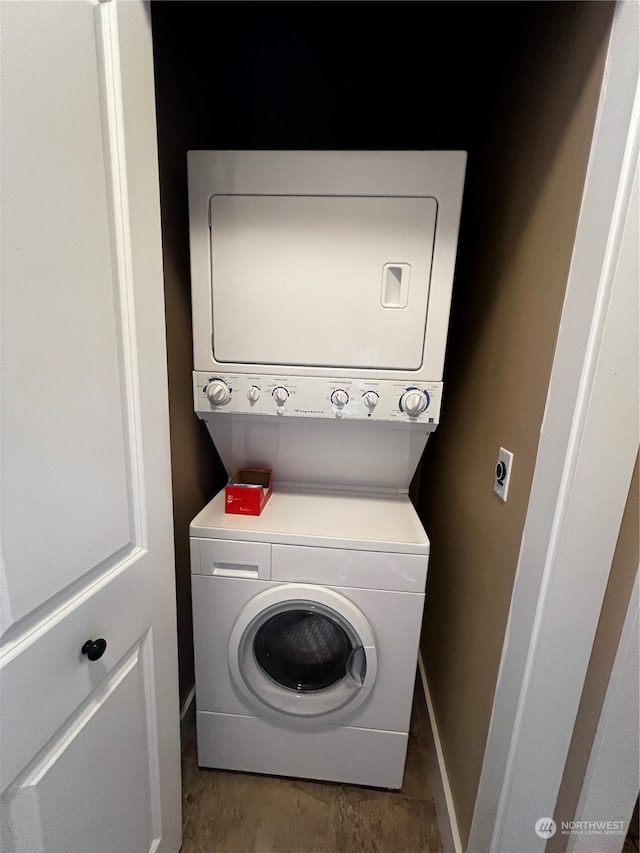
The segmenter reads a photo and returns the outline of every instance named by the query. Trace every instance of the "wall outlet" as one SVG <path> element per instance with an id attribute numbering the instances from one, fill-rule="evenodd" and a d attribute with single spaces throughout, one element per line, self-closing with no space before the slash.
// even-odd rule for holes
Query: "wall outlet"
<path id="1" fill-rule="evenodd" d="M 494 476 L 494 491 L 502 500 L 506 502 L 507 498 L 511 473 L 513 460 L 513 453 L 501 447 L 499 450 L 498 459 L 495 469 Z"/>

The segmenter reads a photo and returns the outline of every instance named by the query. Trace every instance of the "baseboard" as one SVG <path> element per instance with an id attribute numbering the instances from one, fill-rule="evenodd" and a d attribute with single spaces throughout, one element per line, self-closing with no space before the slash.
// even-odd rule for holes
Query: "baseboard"
<path id="1" fill-rule="evenodd" d="M 444 853 L 462 853 L 462 847 L 452 794 L 449 782 L 440 738 L 435 717 L 434 710 L 423 660 L 421 653 L 418 654 L 418 665 L 422 687 L 424 692 L 430 724 L 432 741 L 431 745 L 438 761 L 431 764 L 430 771 L 430 779 L 436 802 L 443 849 Z"/>
<path id="2" fill-rule="evenodd" d="M 180 728 L 181 748 L 183 752 L 195 733 L 196 719 L 195 692 L 195 684 L 190 691 L 182 707 L 180 715 Z"/>

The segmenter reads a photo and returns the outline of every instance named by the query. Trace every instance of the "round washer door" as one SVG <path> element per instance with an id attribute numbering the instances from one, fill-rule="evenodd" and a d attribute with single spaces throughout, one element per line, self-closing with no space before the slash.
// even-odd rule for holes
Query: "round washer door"
<path id="1" fill-rule="evenodd" d="M 229 644 L 229 666 L 235 685 L 250 702 L 264 712 L 265 708 L 288 717 L 333 719 L 351 712 L 367 698 L 376 679 L 377 657 L 373 631 L 365 616 L 352 602 L 333 590 L 306 584 L 283 584 L 258 594 L 243 608 L 232 631 Z"/>

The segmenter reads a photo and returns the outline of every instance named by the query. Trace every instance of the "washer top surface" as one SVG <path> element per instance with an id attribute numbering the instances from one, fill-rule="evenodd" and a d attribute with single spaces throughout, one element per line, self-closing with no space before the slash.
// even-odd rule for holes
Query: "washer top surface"
<path id="1" fill-rule="evenodd" d="M 224 512 L 224 489 L 191 521 L 190 532 L 191 537 L 222 539 L 236 539 L 276 543 L 428 555 L 430 548 L 429 540 L 408 495 L 384 495 L 350 492 L 308 492 L 282 489 L 275 491 L 259 516 L 232 515 Z"/>

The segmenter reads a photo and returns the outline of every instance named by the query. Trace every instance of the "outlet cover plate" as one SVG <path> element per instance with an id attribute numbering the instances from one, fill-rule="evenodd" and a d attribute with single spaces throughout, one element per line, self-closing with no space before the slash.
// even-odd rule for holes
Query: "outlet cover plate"
<path id="1" fill-rule="evenodd" d="M 507 499 L 513 460 L 513 453 L 501 447 L 499 450 L 498 458 L 494 474 L 494 491 L 505 503 Z"/>

